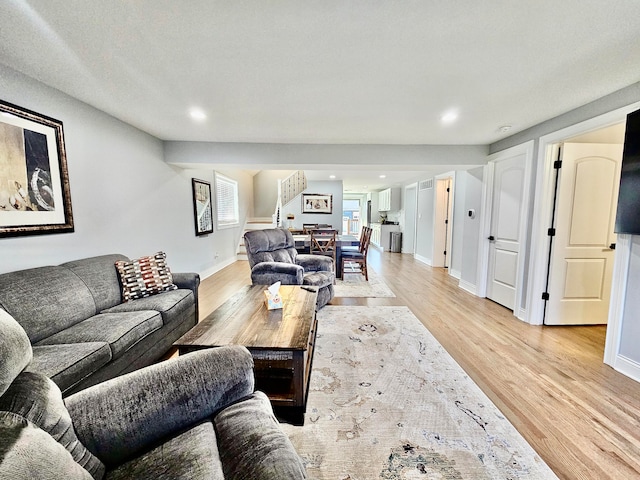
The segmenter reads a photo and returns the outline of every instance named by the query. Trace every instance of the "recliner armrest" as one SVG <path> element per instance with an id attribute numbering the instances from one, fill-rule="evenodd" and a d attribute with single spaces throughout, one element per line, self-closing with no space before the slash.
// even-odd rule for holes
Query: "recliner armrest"
<path id="1" fill-rule="evenodd" d="M 255 265 L 251 271 L 251 275 L 253 284 L 258 284 L 269 285 L 277 281 L 281 281 L 283 285 L 302 285 L 304 274 L 304 268 L 296 264 L 281 262 L 263 262 Z"/>
<path id="2" fill-rule="evenodd" d="M 117 465 L 134 456 L 160 440 L 212 416 L 223 408 L 251 394 L 254 390 L 253 359 L 246 348 L 238 346 L 228 346 L 195 352 L 136 371 L 88 388 L 66 398 L 65 403 L 70 414 L 78 437 L 84 445 L 107 465 Z"/>
<path id="3" fill-rule="evenodd" d="M 331 257 L 320 255 L 303 254 L 299 254 L 296 258 L 297 263 L 304 268 L 304 272 L 323 271 L 333 271 L 333 260 Z"/>

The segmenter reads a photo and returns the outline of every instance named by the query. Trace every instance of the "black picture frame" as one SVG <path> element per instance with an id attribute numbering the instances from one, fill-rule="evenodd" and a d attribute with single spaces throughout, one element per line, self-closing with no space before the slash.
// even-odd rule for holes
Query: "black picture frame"
<path id="1" fill-rule="evenodd" d="M 193 205 L 194 213 L 195 232 L 196 236 L 200 236 L 209 234 L 214 232 L 213 223 L 212 196 L 211 183 L 206 181 L 192 178 Z"/>
<path id="2" fill-rule="evenodd" d="M 69 233 L 74 231 L 74 225 L 63 126 L 61 121 L 0 100 L 0 173 L 0 237 L 61 233 Z"/>

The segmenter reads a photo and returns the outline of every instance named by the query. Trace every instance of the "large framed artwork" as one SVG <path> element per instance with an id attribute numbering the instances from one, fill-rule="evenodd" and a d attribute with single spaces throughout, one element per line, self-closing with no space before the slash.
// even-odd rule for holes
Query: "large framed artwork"
<path id="1" fill-rule="evenodd" d="M 212 196 L 211 193 L 211 183 L 193 178 L 192 181 L 193 196 L 195 231 L 196 236 L 205 235 L 213 232 Z"/>
<path id="2" fill-rule="evenodd" d="M 41 234 L 74 232 L 69 182 L 62 122 L 17 106 L 12 104 L 0 101 L 0 237 Z"/>
<path id="3" fill-rule="evenodd" d="M 302 194 L 302 213 L 327 214 L 332 214 L 332 194 Z"/>

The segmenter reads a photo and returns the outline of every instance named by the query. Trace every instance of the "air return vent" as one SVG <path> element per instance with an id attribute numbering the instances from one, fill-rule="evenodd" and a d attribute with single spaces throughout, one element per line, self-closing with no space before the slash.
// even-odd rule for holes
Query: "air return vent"
<path id="1" fill-rule="evenodd" d="M 433 178 L 430 179 L 421 181 L 419 184 L 419 190 L 433 189 Z"/>

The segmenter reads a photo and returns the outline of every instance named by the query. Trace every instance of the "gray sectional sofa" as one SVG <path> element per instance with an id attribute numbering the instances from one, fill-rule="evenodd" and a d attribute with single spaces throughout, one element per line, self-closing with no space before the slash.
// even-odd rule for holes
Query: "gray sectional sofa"
<path id="1" fill-rule="evenodd" d="M 192 273 L 173 273 L 173 283 L 179 288 L 123 303 L 121 285 L 114 262 L 129 259 L 121 254 L 112 254 L 72 261 L 56 266 L 48 266 L 0 274 L 0 307 L 16 319 L 26 332 L 33 347 L 33 359 L 26 370 L 41 373 L 54 380 L 65 396 L 106 380 L 154 363 L 167 353 L 173 342 L 197 323 L 199 275 Z"/>

